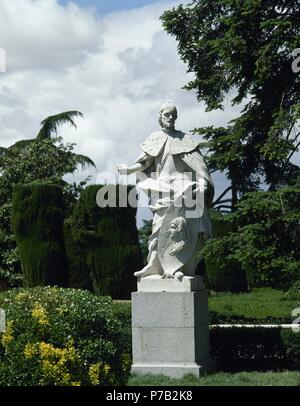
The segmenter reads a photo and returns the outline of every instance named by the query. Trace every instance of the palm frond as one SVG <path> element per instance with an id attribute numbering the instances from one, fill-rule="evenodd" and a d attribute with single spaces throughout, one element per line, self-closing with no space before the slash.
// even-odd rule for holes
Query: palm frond
<path id="1" fill-rule="evenodd" d="M 77 127 L 73 119 L 73 118 L 78 117 L 82 118 L 83 116 L 82 112 L 76 111 L 67 111 L 69 112 L 64 112 L 56 115 L 50 116 L 43 120 L 41 123 L 42 128 L 40 130 L 37 136 L 38 139 L 44 139 L 51 138 L 52 132 L 57 133 L 58 129 L 61 125 L 69 123 L 73 127 L 77 128 Z"/>
<path id="2" fill-rule="evenodd" d="M 85 169 L 87 167 L 92 167 L 96 168 L 96 166 L 92 159 L 84 155 L 78 154 L 74 154 L 76 161 L 77 164 L 81 165 L 82 169 Z"/>

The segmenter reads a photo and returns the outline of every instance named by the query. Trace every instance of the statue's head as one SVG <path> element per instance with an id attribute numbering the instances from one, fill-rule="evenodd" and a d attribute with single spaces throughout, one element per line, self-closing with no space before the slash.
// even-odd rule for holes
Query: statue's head
<path id="1" fill-rule="evenodd" d="M 177 217 L 171 221 L 169 228 L 169 232 L 170 238 L 169 248 L 167 249 L 167 253 L 172 256 L 174 255 L 183 249 L 186 245 L 191 243 L 189 232 L 188 232 L 186 219 L 182 217 Z"/>
<path id="2" fill-rule="evenodd" d="M 170 102 L 166 102 L 161 105 L 159 113 L 159 121 L 158 119 L 160 126 L 164 129 L 174 129 L 176 118 L 177 120 L 177 111 L 176 106 L 172 103 Z"/>
<path id="3" fill-rule="evenodd" d="M 174 239 L 180 237 L 182 237 L 180 239 L 185 236 L 186 232 L 186 220 L 182 217 L 178 217 L 174 219 L 173 219 L 170 224 L 169 231 L 171 238 Z"/>

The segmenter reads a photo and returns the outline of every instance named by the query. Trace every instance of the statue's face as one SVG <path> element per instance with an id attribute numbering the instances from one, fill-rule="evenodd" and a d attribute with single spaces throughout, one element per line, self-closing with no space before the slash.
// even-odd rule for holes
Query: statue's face
<path id="1" fill-rule="evenodd" d="M 171 238 L 175 237 L 178 232 L 178 229 L 175 223 L 171 223 L 169 229 L 169 233 Z"/>
<path id="2" fill-rule="evenodd" d="M 163 128 L 167 129 L 171 129 L 174 128 L 175 123 L 177 116 L 177 114 L 176 109 L 175 109 L 172 107 L 168 107 L 164 109 L 161 114 L 161 119 Z"/>

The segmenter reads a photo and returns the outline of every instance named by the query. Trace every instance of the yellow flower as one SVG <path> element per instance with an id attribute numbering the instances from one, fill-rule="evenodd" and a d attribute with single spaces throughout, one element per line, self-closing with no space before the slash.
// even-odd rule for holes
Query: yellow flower
<path id="1" fill-rule="evenodd" d="M 103 368 L 105 375 L 108 374 L 111 368 L 110 365 L 105 363 L 103 367 Z"/>
<path id="2" fill-rule="evenodd" d="M 46 385 L 50 384 L 54 385 L 73 386 L 80 386 L 80 382 L 71 380 L 71 375 L 68 370 L 69 366 L 69 362 L 74 362 L 79 360 L 79 356 L 77 355 L 76 350 L 74 346 L 73 340 L 70 340 L 65 348 L 55 348 L 52 344 L 48 344 L 44 342 L 39 343 L 39 349 L 42 369 L 43 373 L 39 384 Z"/>
<path id="3" fill-rule="evenodd" d="M 13 323 L 12 321 L 8 321 L 7 324 L 6 329 L 3 335 L 2 334 L 1 342 L 4 347 L 6 347 L 9 343 L 13 341 L 14 337 L 13 336 L 13 330 L 12 325 L 13 327 Z"/>
<path id="4" fill-rule="evenodd" d="M 79 381 L 73 381 L 72 383 L 71 381 L 71 386 L 81 386 L 81 382 Z"/>
<path id="5" fill-rule="evenodd" d="M 99 385 L 100 381 L 99 383 L 100 366 L 100 362 L 93 364 L 90 365 L 88 373 L 89 378 L 92 385 Z"/>
<path id="6" fill-rule="evenodd" d="M 39 324 L 44 325 L 50 324 L 49 323 L 47 316 L 47 312 L 46 311 L 40 304 L 36 303 L 32 311 L 32 316 L 37 320 Z"/>
<path id="7" fill-rule="evenodd" d="M 25 358 L 31 358 L 38 353 L 38 348 L 36 344 L 28 343 L 25 345 L 24 352 Z"/>
<path id="8" fill-rule="evenodd" d="M 28 292 L 21 292 L 16 295 L 16 300 L 19 301 L 19 300 L 22 301 L 24 299 L 30 298 L 28 297 L 30 296 Z"/>

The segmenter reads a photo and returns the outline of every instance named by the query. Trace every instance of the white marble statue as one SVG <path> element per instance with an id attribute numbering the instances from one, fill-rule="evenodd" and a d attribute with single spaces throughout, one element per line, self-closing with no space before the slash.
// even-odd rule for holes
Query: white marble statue
<path id="1" fill-rule="evenodd" d="M 153 133 L 142 145 L 143 153 L 132 166 L 118 165 L 119 174 L 128 175 L 137 172 L 138 188 L 148 194 L 150 201 L 149 206 L 153 213 L 153 220 L 152 233 L 148 245 L 149 250 L 148 263 L 141 271 L 136 272 L 135 276 L 141 278 L 152 275 L 159 275 L 163 278 L 176 278 L 180 280 L 185 276 L 194 276 L 197 265 L 200 261 L 199 251 L 205 240 L 211 236 L 211 225 L 207 208 L 211 203 L 214 191 L 212 182 L 203 157 L 198 146 L 198 142 L 194 141 L 191 136 L 175 129 L 175 122 L 177 118 L 177 110 L 174 104 L 169 102 L 163 104 L 160 109 L 159 116 L 160 130 Z"/>

